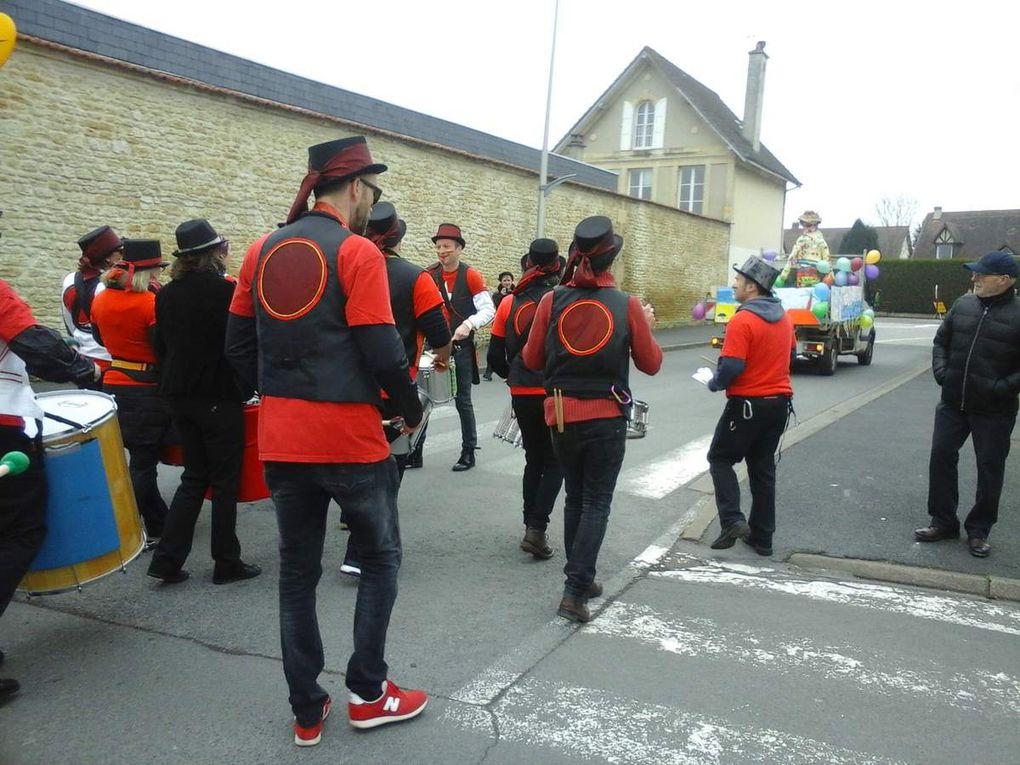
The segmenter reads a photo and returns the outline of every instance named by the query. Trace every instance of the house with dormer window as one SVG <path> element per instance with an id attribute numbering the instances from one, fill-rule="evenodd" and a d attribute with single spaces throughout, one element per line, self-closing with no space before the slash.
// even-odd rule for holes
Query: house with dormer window
<path id="1" fill-rule="evenodd" d="M 974 260 L 991 251 L 1001 251 L 1017 256 L 1020 251 L 1020 210 L 994 210 L 950 212 L 936 206 L 923 220 L 914 247 L 912 257 L 916 259 L 945 259 Z"/>
<path id="2" fill-rule="evenodd" d="M 736 262 L 767 249 L 781 250 L 783 243 L 783 218 L 787 190 L 800 185 L 796 178 L 760 141 L 766 55 L 762 42 L 750 53 L 744 118 L 739 120 L 719 96 L 650 48 L 646 46 L 555 147 L 557 153 L 618 173 L 619 193 L 731 223 L 731 241 L 726 263 Z"/>

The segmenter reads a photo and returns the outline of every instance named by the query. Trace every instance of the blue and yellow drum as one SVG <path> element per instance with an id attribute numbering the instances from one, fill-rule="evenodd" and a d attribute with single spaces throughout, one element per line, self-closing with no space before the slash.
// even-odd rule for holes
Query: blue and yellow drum
<path id="1" fill-rule="evenodd" d="M 43 424 L 44 462 L 48 485 L 48 499 L 46 513 L 47 537 L 18 588 L 30 594 L 49 594 L 75 589 L 124 567 L 141 553 L 144 545 L 144 532 L 134 496 L 113 397 L 100 392 L 68 390 L 38 394 L 37 401 L 47 416 Z"/>

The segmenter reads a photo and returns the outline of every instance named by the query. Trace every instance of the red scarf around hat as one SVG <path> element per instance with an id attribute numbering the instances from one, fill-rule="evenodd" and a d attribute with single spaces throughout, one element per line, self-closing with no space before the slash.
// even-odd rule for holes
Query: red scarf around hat
<path id="1" fill-rule="evenodd" d="M 604 279 L 599 278 L 609 271 L 597 273 L 592 268 L 590 259 L 612 252 L 615 247 L 615 242 L 611 236 L 608 241 L 586 252 L 582 252 L 573 242 L 570 247 L 570 254 L 565 271 L 560 283 L 585 288 L 591 288 L 605 286 L 611 286 L 604 283 Z"/>
<path id="2" fill-rule="evenodd" d="M 299 216 L 307 211 L 307 203 L 312 192 L 324 179 L 333 178 L 344 178 L 372 164 L 372 160 L 366 143 L 356 143 L 346 147 L 331 158 L 321 170 L 310 169 L 303 180 L 300 189 L 290 210 L 286 222 L 290 224 L 297 220 Z"/>

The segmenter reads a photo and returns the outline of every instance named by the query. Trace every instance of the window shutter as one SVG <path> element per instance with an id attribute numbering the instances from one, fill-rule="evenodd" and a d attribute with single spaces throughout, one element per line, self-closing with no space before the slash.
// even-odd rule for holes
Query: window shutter
<path id="1" fill-rule="evenodd" d="M 620 139 L 620 150 L 631 150 L 633 137 L 632 135 L 633 125 L 634 107 L 632 103 L 624 100 Z"/>
<path id="2" fill-rule="evenodd" d="M 655 107 L 655 114 L 654 118 L 652 148 L 660 149 L 664 147 L 664 136 L 666 119 L 667 99 L 665 97 L 658 100 Z"/>

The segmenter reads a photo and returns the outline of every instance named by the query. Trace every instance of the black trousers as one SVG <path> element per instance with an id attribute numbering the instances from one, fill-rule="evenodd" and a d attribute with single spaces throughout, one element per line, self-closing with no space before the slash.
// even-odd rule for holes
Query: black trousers
<path id="1" fill-rule="evenodd" d="M 229 567 L 240 560 L 240 545 L 236 535 L 237 499 L 244 446 L 244 424 L 243 407 L 240 402 L 202 399 L 175 399 L 170 401 L 174 423 L 180 436 L 184 460 L 184 472 L 169 509 L 160 542 L 153 556 L 153 566 L 169 574 L 183 567 L 192 547 L 194 530 L 207 490 L 212 489 L 211 512 L 211 555 L 218 565 Z"/>
<path id="2" fill-rule="evenodd" d="M 0 426 L 0 457 L 10 451 L 22 451 L 30 457 L 30 466 L 25 472 L 0 478 L 0 616 L 4 613 L 12 598 L 17 587 L 44 541 L 46 534 L 45 514 L 47 498 L 47 483 L 41 457 L 36 451 L 35 444 L 20 428 Z"/>
<path id="3" fill-rule="evenodd" d="M 521 431 L 526 462 L 522 479 L 524 525 L 545 531 L 558 495 L 563 483 L 563 473 L 554 451 L 551 434 L 544 417 L 544 395 L 513 395 L 512 406 Z"/>
<path id="4" fill-rule="evenodd" d="M 715 431 L 708 455 L 720 525 L 724 528 L 745 520 L 740 508 L 740 491 L 734 465 L 742 461 L 746 462 L 752 500 L 748 521 L 751 531 L 751 541 L 762 546 L 771 547 L 775 524 L 775 453 L 787 424 L 791 402 L 787 397 L 767 398 L 746 398 L 734 397 L 728 399 Z"/>
<path id="5" fill-rule="evenodd" d="M 980 415 L 963 412 L 941 400 L 936 407 L 929 466 L 928 511 L 934 526 L 952 530 L 960 528 L 957 512 L 959 502 L 958 473 L 959 452 L 969 435 L 973 443 L 977 465 L 977 484 L 975 501 L 963 524 L 969 538 L 987 538 L 998 517 L 998 507 L 1004 482 L 1005 464 L 1010 448 L 1010 437 L 1016 421 L 1016 415 Z"/>

